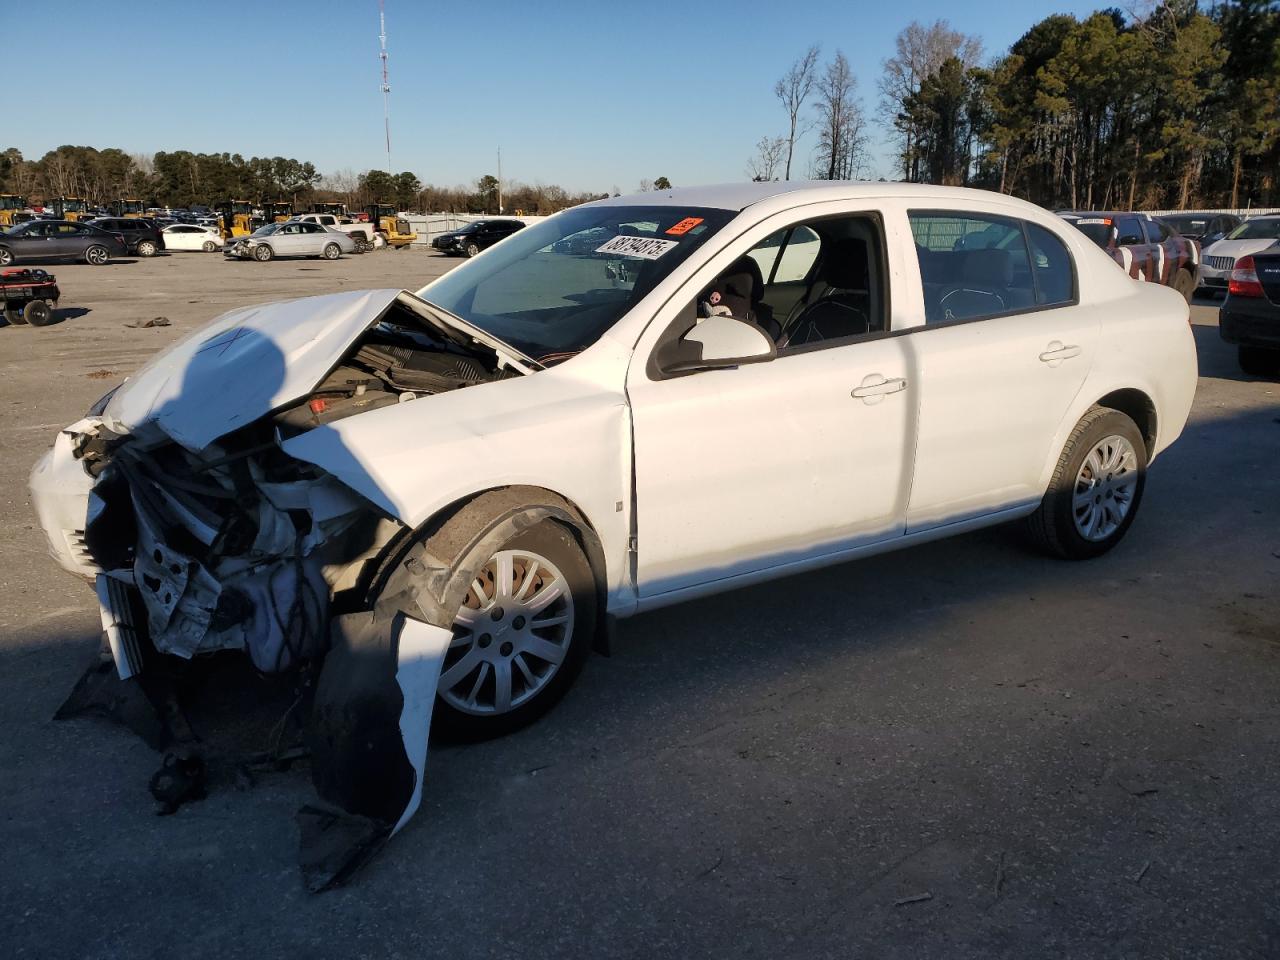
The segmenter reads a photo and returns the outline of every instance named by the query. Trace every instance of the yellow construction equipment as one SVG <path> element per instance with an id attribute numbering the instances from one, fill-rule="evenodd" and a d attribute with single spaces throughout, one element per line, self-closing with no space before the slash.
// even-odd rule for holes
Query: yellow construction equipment
<path id="1" fill-rule="evenodd" d="M 412 232 L 407 219 L 397 217 L 396 208 L 390 204 L 376 203 L 364 207 L 377 233 L 381 234 L 386 244 L 396 250 L 409 246 L 416 238 L 416 233 Z"/>
<path id="2" fill-rule="evenodd" d="M 53 199 L 50 204 L 55 217 L 62 220 L 75 221 L 88 218 L 88 203 L 84 198 L 70 197 L 59 197 Z"/>
<path id="3" fill-rule="evenodd" d="M 260 205 L 266 222 L 284 222 L 292 218 L 293 212 L 291 203 L 284 201 L 264 201 Z"/>
<path id="4" fill-rule="evenodd" d="M 144 205 L 142 201 L 137 199 L 119 199 L 110 202 L 107 207 L 111 217 L 137 219 L 142 218 L 144 211 Z"/>
<path id="5" fill-rule="evenodd" d="M 235 237 L 245 236 L 253 232 L 254 228 L 251 223 L 254 205 L 248 200 L 231 200 L 218 203 L 214 209 L 221 214 L 222 226 L 222 234 L 225 240 Z"/>
<path id="6" fill-rule="evenodd" d="M 2 194 L 0 198 L 0 226 L 7 228 L 23 220 L 19 215 L 28 208 L 26 198 L 16 195 Z"/>

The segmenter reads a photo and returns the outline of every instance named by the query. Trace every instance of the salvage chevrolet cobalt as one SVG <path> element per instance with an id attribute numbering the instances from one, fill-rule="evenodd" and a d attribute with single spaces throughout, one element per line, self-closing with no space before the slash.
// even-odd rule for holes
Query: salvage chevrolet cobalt
<path id="1" fill-rule="evenodd" d="M 327 807 L 303 819 L 303 861 L 313 890 L 340 881 L 418 808 L 430 727 L 469 739 L 499 735 L 539 717 L 567 690 L 591 648 L 605 648 L 612 620 L 678 601 L 1006 521 L 1022 520 L 1042 547 L 1061 558 L 1093 558 L 1117 545 L 1137 517 L 1149 465 L 1180 435 L 1192 401 L 1197 367 L 1185 300 L 1168 287 L 1133 281 L 1085 235 L 1043 209 L 994 193 L 913 185 L 764 183 L 663 192 L 581 205 L 524 229 L 418 292 L 356 291 L 234 310 L 161 354 L 62 432 L 32 474 L 33 499 L 58 563 L 96 584 L 116 685 L 143 690 L 151 703 L 172 704 L 175 667 L 215 651 L 241 651 L 259 670 L 307 675 L 305 711 L 314 782 Z"/>

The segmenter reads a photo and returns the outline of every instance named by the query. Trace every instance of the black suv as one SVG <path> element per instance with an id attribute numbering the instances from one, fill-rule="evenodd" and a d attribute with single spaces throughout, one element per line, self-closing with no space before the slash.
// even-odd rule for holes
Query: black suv
<path id="1" fill-rule="evenodd" d="M 448 255 L 463 255 L 471 257 L 523 228 L 526 224 L 518 220 L 495 219 L 475 221 L 456 231 L 440 235 L 432 240 L 432 247 Z"/>
<path id="2" fill-rule="evenodd" d="M 166 248 L 160 227 L 149 219 L 120 218 L 108 217 L 91 220 L 92 225 L 124 237 L 128 253 L 150 258 Z"/>

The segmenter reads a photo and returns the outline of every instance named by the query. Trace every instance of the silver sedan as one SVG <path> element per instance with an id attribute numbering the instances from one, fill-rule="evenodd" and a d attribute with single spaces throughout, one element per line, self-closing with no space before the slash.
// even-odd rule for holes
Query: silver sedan
<path id="1" fill-rule="evenodd" d="M 236 238 L 228 242 L 224 249 L 224 256 L 241 260 L 250 258 L 263 262 L 279 257 L 320 257 L 326 259 L 336 259 L 342 255 L 356 253 L 356 244 L 347 234 L 308 222 L 269 223 L 248 236 Z"/>

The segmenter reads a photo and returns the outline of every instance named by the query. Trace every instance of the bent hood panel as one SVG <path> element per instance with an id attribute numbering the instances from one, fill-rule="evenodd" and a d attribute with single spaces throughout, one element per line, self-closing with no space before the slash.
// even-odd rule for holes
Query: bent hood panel
<path id="1" fill-rule="evenodd" d="M 304 397 L 320 382 L 356 338 L 385 312 L 403 291 L 390 288 L 339 293 L 247 307 L 229 312 L 162 352 L 119 387 L 103 414 L 132 432 L 151 422 L 188 450 L 197 451 L 230 432 L 248 424 L 280 406 Z"/>

